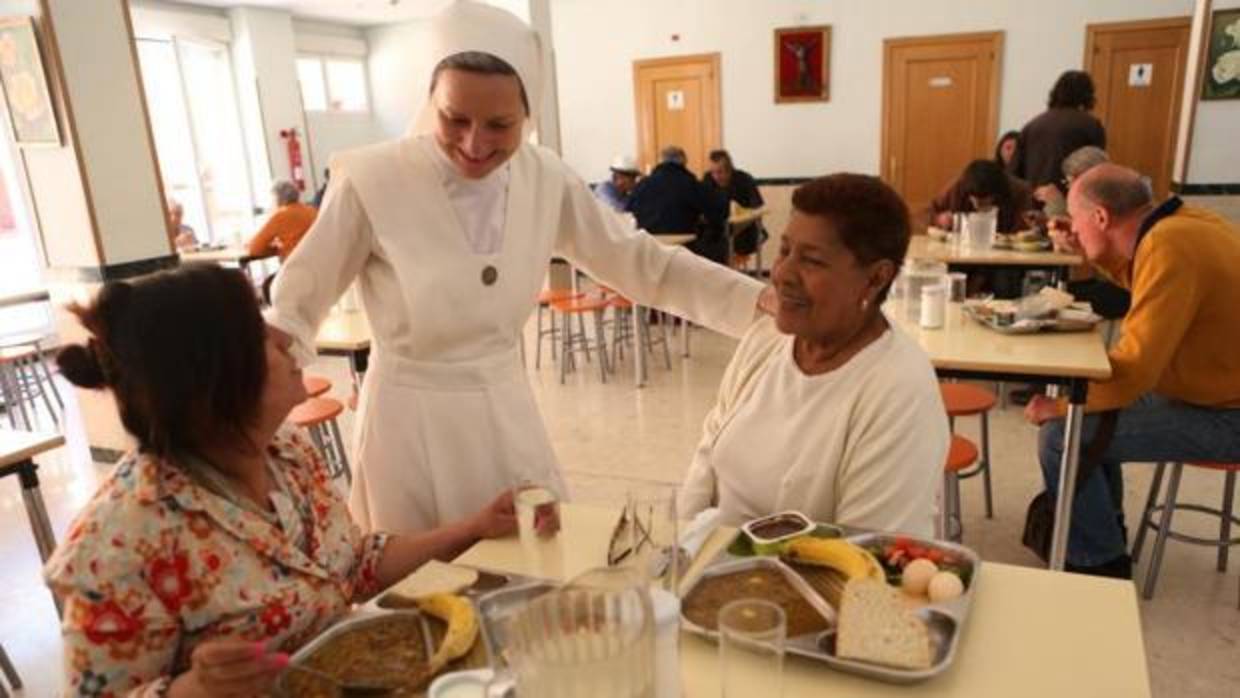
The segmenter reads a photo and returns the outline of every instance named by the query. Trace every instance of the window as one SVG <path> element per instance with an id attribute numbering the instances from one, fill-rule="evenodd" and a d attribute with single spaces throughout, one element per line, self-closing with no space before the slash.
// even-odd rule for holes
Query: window
<path id="1" fill-rule="evenodd" d="M 321 60 L 317 58 L 297 58 L 296 66 L 303 104 L 303 108 L 308 111 L 318 111 L 327 109 L 326 85 L 324 79 Z"/>
<path id="2" fill-rule="evenodd" d="M 368 95 L 364 63 L 358 59 L 311 56 L 304 56 L 297 59 L 297 72 L 302 95 L 303 108 L 307 111 L 365 112 L 369 110 Z"/>
<path id="3" fill-rule="evenodd" d="M 166 194 L 184 207 L 183 223 L 191 227 L 200 243 L 237 243 L 250 235 L 254 225 L 248 168 L 227 46 L 208 42 L 138 40 L 138 53 L 156 150 Z"/>

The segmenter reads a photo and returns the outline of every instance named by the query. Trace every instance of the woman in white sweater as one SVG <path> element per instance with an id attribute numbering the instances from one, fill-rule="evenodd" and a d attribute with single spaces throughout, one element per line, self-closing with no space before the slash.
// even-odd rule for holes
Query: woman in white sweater
<path id="1" fill-rule="evenodd" d="M 853 174 L 835 174 L 804 184 L 793 193 L 793 211 L 771 276 L 779 301 L 776 317 L 760 319 L 748 330 L 725 373 L 717 404 L 709 415 L 680 497 L 681 511 L 689 516 L 709 506 L 720 506 L 725 522 L 734 523 L 788 509 L 800 510 L 815 520 L 932 537 L 942 472 L 949 444 L 948 424 L 932 365 L 917 344 L 887 321 L 880 308 L 906 254 L 910 235 L 909 212 L 901 198 L 878 178 Z"/>

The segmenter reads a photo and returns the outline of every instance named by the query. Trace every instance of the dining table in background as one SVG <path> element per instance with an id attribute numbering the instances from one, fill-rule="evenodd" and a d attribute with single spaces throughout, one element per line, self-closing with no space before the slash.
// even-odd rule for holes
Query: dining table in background
<path id="1" fill-rule="evenodd" d="M 1079 461 L 1084 406 L 1090 380 L 1106 380 L 1112 375 L 1103 335 L 1098 328 L 1081 332 L 1044 332 L 1029 334 L 1004 334 L 984 326 L 966 316 L 960 303 L 948 303 L 943 327 L 933 329 L 922 328 L 916 320 L 910 319 L 903 303 L 892 301 L 883 307 L 887 318 L 916 341 L 928 355 L 938 375 L 945 378 L 1058 384 L 1066 389 L 1069 402 L 1055 516 L 1055 526 L 1049 564 L 1051 570 L 1063 570 Z"/>

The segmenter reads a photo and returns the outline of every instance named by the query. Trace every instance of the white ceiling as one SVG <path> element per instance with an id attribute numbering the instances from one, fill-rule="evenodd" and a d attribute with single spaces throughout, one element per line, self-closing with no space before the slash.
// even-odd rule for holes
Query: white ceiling
<path id="1" fill-rule="evenodd" d="M 176 3 L 225 8 L 248 6 L 286 10 L 298 18 L 322 20 L 363 26 L 423 19 L 437 12 L 449 0 L 171 0 Z"/>

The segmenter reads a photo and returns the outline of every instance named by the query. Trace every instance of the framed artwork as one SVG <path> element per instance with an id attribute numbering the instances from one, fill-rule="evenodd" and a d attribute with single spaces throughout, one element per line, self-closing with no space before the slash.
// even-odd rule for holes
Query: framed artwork
<path id="1" fill-rule="evenodd" d="M 1202 99 L 1207 100 L 1234 99 L 1240 98 L 1240 8 L 1214 11 L 1208 36 L 1208 43 L 1203 81 Z"/>
<path id="2" fill-rule="evenodd" d="M 784 28 L 775 29 L 774 38 L 774 83 L 776 103 L 829 101 L 829 65 L 831 34 L 831 26 L 824 25 Z"/>
<path id="3" fill-rule="evenodd" d="M 19 144 L 61 145 L 60 134 L 35 33 L 34 19 L 29 17 L 0 19 L 0 83 L 9 112 L 14 139 Z"/>

